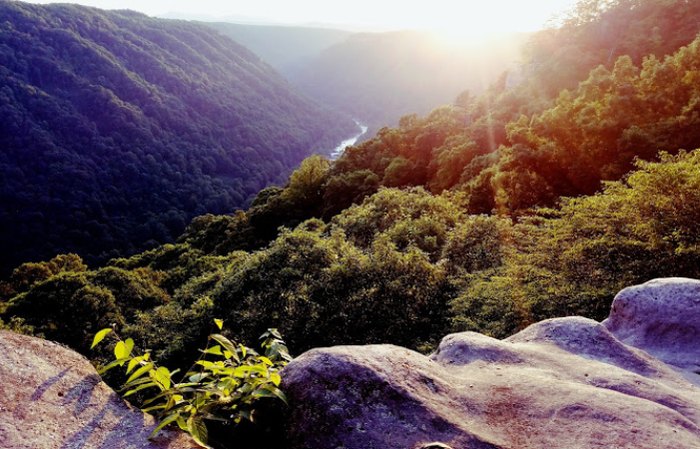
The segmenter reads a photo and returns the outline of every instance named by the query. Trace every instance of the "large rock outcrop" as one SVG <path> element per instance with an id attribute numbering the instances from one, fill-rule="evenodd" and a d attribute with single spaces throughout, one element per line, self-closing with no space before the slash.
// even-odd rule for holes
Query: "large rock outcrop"
<path id="1" fill-rule="evenodd" d="M 615 298 L 609 318 L 602 323 L 624 343 L 642 349 L 655 357 L 686 372 L 691 380 L 700 386 L 700 309 L 700 280 L 676 278 L 654 280 L 641 285 L 624 289 Z"/>
<path id="2" fill-rule="evenodd" d="M 157 448 L 188 449 L 198 446 L 185 434 L 177 432 L 165 432 L 154 441 L 146 439 L 156 425 L 154 418 L 131 407 L 103 382 L 87 359 L 71 350 L 52 342 L 0 330 L 0 449 L 153 449 Z"/>
<path id="3" fill-rule="evenodd" d="M 700 449 L 700 390 L 698 386 L 700 327 L 700 281 L 667 278 L 624 290 L 615 299 L 610 317 L 603 324 L 579 316 L 542 321 L 503 341 L 470 332 L 446 336 L 430 358 L 406 349 L 388 345 L 357 347 L 346 346 L 312 350 L 296 359 L 285 370 L 285 388 L 292 405 L 289 432 L 294 449 L 414 449 L 436 441 L 458 449 L 541 449 L 661 449 Z"/>

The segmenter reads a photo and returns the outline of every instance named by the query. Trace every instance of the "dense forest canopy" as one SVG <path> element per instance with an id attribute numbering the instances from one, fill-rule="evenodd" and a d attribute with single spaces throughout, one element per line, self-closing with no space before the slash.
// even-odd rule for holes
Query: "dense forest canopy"
<path id="1" fill-rule="evenodd" d="M 578 52 L 594 61 L 579 80 L 559 79 L 561 91 L 547 96 L 541 87 L 550 85 L 537 70 L 525 75 L 519 84 L 508 87 L 503 77 L 479 98 L 465 92 L 451 106 L 440 107 L 425 117 L 405 116 L 397 129 L 386 128 L 333 163 L 316 155 L 304 160 L 284 186 L 261 189 L 248 210 L 229 215 L 205 215 L 194 219 L 177 241 L 90 270 L 76 254 L 64 254 L 44 262 L 20 264 L 0 287 L 0 316 L 8 328 L 45 335 L 85 352 L 95 330 L 109 323 L 171 365 L 187 366 L 206 337 L 212 318 L 225 318 L 231 335 L 251 343 L 266 327 L 279 327 L 295 353 L 320 345 L 389 342 L 427 351 L 447 332 L 473 330 L 501 338 L 543 318 L 575 314 L 601 319 L 606 315 L 615 292 L 624 286 L 662 276 L 700 277 L 700 149 L 700 36 L 700 6 L 697 2 L 662 0 L 616 2 L 581 2 L 579 12 L 556 33 L 579 35 Z M 674 17 L 675 27 L 658 27 L 662 42 L 685 32 L 685 44 L 672 49 L 630 32 L 617 37 L 619 48 L 634 48 L 643 58 L 620 54 L 607 62 L 607 53 L 588 43 L 598 31 L 597 25 L 621 16 L 631 29 L 651 30 L 667 16 Z M 541 64 L 568 64 L 563 55 L 551 52 Z M 541 35 L 531 45 L 541 45 Z"/>
<path id="2" fill-rule="evenodd" d="M 173 240 L 193 217 L 207 212 L 224 213 L 246 205 L 259 190 L 273 183 L 282 183 L 303 158 L 315 152 L 330 149 L 357 130 L 352 120 L 322 108 L 294 91 L 283 78 L 246 49 L 209 28 L 188 22 L 155 19 L 129 11 L 105 11 L 71 5 L 38 6 L 12 1 L 0 1 L 0 148 L 0 249 L 0 274 L 23 261 L 43 259 L 60 252 L 76 251 L 91 263 Z"/>
<path id="3" fill-rule="evenodd" d="M 695 38 L 700 29 L 700 3 L 683 1 L 621 1 L 614 2 L 582 2 L 562 28 L 534 35 L 528 52 L 539 55 L 524 67 L 521 82 L 509 88 L 505 75 L 483 95 L 461 94 L 454 105 L 437 109 L 425 118 L 405 115 L 398 128 L 380 130 L 374 139 L 348 150 L 335 165 L 328 181 L 332 197 L 336 179 L 358 179 L 370 172 L 380 181 L 377 185 L 396 187 L 421 185 L 436 193 L 446 189 L 464 190 L 470 194 L 470 212 L 489 213 L 495 210 L 508 214 L 517 214 L 534 206 L 553 206 L 559 197 L 594 193 L 601 185 L 601 181 L 618 179 L 631 169 L 635 157 L 653 159 L 660 149 L 672 152 L 699 147 L 698 86 L 696 76 L 699 43 Z M 616 27 L 615 43 L 597 40 L 601 27 Z M 634 56 L 609 57 L 616 48 L 635 48 Z M 582 68 L 569 71 L 572 54 L 578 62 L 587 61 L 585 75 Z M 649 38 L 651 30 L 669 35 L 669 40 Z M 593 18 L 585 20 L 593 6 L 601 8 Z M 560 43 L 567 49 L 556 52 L 547 50 Z M 670 19 L 675 26 L 664 25 Z"/>

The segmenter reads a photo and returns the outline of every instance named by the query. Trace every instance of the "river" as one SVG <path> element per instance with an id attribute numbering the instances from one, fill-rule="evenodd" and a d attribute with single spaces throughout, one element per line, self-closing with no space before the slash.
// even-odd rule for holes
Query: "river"
<path id="1" fill-rule="evenodd" d="M 360 123 L 359 121 L 355 120 L 355 122 L 361 131 L 356 135 L 343 141 L 336 147 L 331 151 L 329 157 L 331 160 L 335 160 L 341 156 L 345 150 L 346 147 L 354 145 L 363 135 L 367 132 L 368 128 L 366 125 Z"/>

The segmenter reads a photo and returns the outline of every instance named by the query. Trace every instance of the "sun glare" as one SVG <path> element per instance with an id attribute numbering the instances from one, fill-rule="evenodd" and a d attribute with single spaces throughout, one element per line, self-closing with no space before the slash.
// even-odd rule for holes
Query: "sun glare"
<path id="1" fill-rule="evenodd" d="M 534 31 L 543 27 L 547 21 L 568 8 L 574 2 L 566 0 L 545 0 L 537 2 L 529 2 L 502 0 L 495 0 L 487 3 L 466 1 L 458 2 L 446 0 L 435 2 L 432 6 L 434 10 L 433 14 L 422 15 L 411 18 L 407 17 L 406 21 L 421 25 L 443 39 L 456 44 L 467 44 L 486 40 L 490 37 L 507 33 L 526 32 Z"/>
<path id="2" fill-rule="evenodd" d="M 433 0 L 429 2 L 410 0 L 399 2 L 392 0 L 355 0 L 351 1 L 305 0 L 258 0 L 254 2 L 233 2 L 221 0 L 203 0 L 196 2 L 189 0 L 150 0 L 146 2 L 138 0 L 69 0 L 78 3 L 110 9 L 133 9 L 157 16 L 176 14 L 185 17 L 206 17 L 219 20 L 250 20 L 255 23 L 272 23 L 294 25 L 312 25 L 370 31 L 386 31 L 404 29 L 415 29 L 430 30 L 454 42 L 472 41 L 488 35 L 538 30 L 555 15 L 570 9 L 576 0 L 538 0 L 534 2 L 525 2 L 521 0 Z M 54 0 L 28 0 L 37 3 L 47 3 Z"/>

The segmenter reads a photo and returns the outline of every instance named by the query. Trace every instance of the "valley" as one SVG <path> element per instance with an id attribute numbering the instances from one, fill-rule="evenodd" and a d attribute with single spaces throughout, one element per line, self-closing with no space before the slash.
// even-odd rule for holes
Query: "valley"
<path id="1" fill-rule="evenodd" d="M 358 134 L 343 141 L 329 153 L 329 160 L 335 160 L 341 157 L 346 148 L 355 144 L 368 133 L 368 126 L 361 124 L 359 121 L 355 120 L 356 125 L 358 126 L 359 130 Z"/>
<path id="2" fill-rule="evenodd" d="M 25 449 L 24 438 L 37 447 L 141 447 L 288 449 L 364 448 L 619 449 L 697 448 L 700 441 L 698 321 L 700 314 L 700 2 L 684 0 L 580 0 L 539 31 L 491 35 L 488 45 L 456 46 L 416 30 L 356 33 L 333 28 L 243 25 L 158 19 L 133 11 L 109 11 L 83 6 L 0 1 L 0 271 L 0 373 L 10 380 L 0 387 L 0 448 Z M 500 2 L 514 12 L 522 2 Z M 36 432 L 36 422 L 46 422 L 47 432 Z"/>

